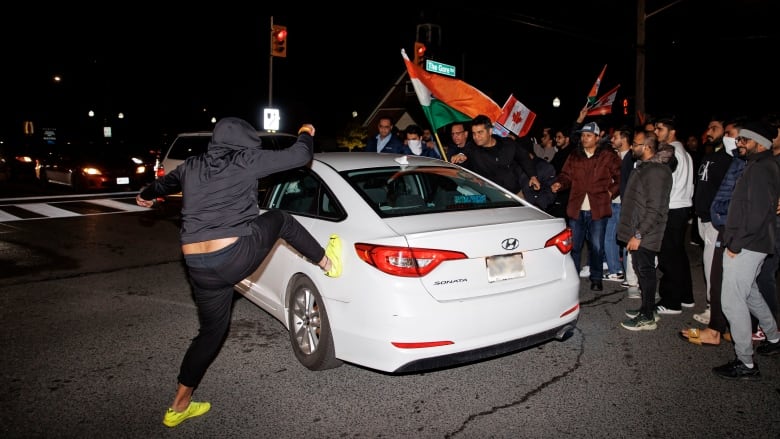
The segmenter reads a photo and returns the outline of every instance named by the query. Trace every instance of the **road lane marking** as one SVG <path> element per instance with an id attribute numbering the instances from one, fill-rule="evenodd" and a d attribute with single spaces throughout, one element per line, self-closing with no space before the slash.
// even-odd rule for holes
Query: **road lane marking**
<path id="1" fill-rule="evenodd" d="M 31 203 L 29 204 L 18 205 L 16 206 L 50 218 L 67 217 L 80 216 L 78 213 L 71 211 L 52 206 L 52 205 L 44 203 Z"/>
<path id="2" fill-rule="evenodd" d="M 103 206 L 125 211 L 146 211 L 150 209 L 148 208 L 122 202 L 111 199 L 97 199 L 93 200 L 85 200 L 86 202 Z"/>
<path id="3" fill-rule="evenodd" d="M 59 218 L 85 216 L 114 213 L 128 213 L 144 211 L 149 211 L 150 209 L 136 205 L 134 197 L 124 202 L 119 199 L 98 198 L 67 201 L 54 201 L 47 203 L 16 203 L 0 204 L 0 223 L 38 219 Z"/>

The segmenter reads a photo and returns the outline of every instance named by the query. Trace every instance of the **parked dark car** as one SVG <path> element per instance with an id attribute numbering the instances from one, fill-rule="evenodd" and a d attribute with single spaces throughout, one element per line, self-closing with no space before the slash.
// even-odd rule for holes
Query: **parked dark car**
<path id="1" fill-rule="evenodd" d="M 44 184 L 51 184 L 69 187 L 75 191 L 85 191 L 105 189 L 128 190 L 136 190 L 153 181 L 155 177 L 154 170 L 156 158 L 153 151 L 149 148 L 121 143 L 73 143 L 56 146 L 43 161 L 39 171 L 40 181 Z"/>

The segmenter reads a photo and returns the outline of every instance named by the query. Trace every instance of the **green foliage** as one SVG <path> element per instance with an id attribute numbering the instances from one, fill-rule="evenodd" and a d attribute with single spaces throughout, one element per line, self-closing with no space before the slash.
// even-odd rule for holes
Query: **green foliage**
<path id="1" fill-rule="evenodd" d="M 368 134 L 368 130 L 359 124 L 353 122 L 346 126 L 341 136 L 337 136 L 336 141 L 339 148 L 347 149 L 350 153 L 355 149 L 362 150 L 366 145 L 366 141 Z"/>

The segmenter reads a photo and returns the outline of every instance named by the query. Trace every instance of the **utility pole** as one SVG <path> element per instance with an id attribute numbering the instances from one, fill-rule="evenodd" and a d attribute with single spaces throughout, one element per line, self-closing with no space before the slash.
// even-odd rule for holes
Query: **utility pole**
<path id="1" fill-rule="evenodd" d="M 646 23 L 649 18 L 683 1 L 684 0 L 677 0 L 655 11 L 648 14 L 646 12 L 646 0 L 637 0 L 637 28 L 636 51 L 636 71 L 635 94 L 635 108 L 636 114 L 635 118 L 637 123 L 640 114 L 644 117 L 646 109 L 645 98 L 646 51 Z"/>
<path id="2" fill-rule="evenodd" d="M 646 4 L 646 0 L 637 0 L 637 23 L 636 54 L 635 101 L 634 103 L 635 113 L 634 119 L 636 124 L 640 123 L 639 119 L 639 115 L 645 116 L 645 61 L 646 17 L 645 12 Z"/>

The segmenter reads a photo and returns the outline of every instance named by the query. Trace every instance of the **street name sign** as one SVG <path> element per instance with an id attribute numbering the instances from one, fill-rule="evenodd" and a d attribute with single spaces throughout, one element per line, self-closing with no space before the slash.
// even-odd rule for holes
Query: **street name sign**
<path id="1" fill-rule="evenodd" d="M 425 69 L 430 72 L 436 73 L 448 76 L 455 77 L 455 66 L 450 65 L 426 59 Z"/>

